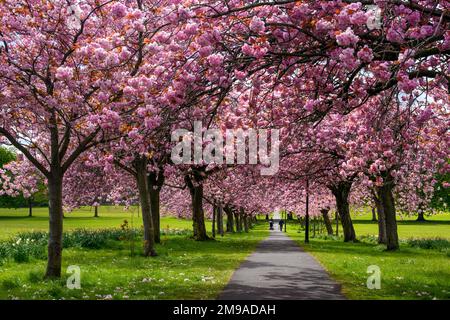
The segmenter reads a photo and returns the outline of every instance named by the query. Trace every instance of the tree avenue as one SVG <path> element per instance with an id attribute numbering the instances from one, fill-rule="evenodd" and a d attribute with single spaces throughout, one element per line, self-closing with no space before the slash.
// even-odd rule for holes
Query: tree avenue
<path id="1" fill-rule="evenodd" d="M 435 185 L 445 188 L 449 185 L 437 180 L 449 173 L 450 16 L 447 1 L 295 1 L 123 0 L 41 1 L 6 0 L 0 2 L 0 143 L 13 147 L 17 155 L 0 169 L 2 194 L 32 196 L 42 183 L 47 187 L 49 207 L 48 261 L 45 278 L 61 277 L 63 223 L 64 211 L 87 205 L 97 207 L 102 203 L 139 204 L 144 227 L 144 256 L 157 256 L 155 245 L 160 242 L 160 215 L 167 212 L 193 220 L 193 237 L 200 242 L 209 240 L 205 220 L 213 218 L 213 237 L 228 232 L 248 232 L 257 214 L 268 214 L 278 209 L 293 213 L 301 220 L 308 216 L 323 217 L 329 234 L 333 233 L 334 211 L 342 225 L 345 243 L 358 240 L 349 210 L 354 206 L 372 206 L 378 223 L 378 242 L 390 250 L 398 250 L 397 213 L 431 212 Z M 256 130 L 258 139 L 262 139 L 260 129 L 268 130 L 266 152 L 254 143 L 245 144 L 243 164 L 238 161 L 240 151 L 223 144 L 214 149 L 213 155 L 226 154 L 237 161 L 209 163 L 204 160 L 175 163 L 171 155 L 176 143 L 171 137 L 175 129 L 193 133 L 197 122 L 202 123 L 200 148 L 211 148 L 218 142 L 207 138 L 208 130 L 219 130 L 222 141 L 227 141 L 227 130 Z M 270 175 L 262 175 L 260 170 L 266 168 L 268 151 L 278 148 L 279 170 Z M 249 161 L 251 152 L 256 149 L 259 161 Z M 188 145 L 197 147 L 193 136 Z"/>

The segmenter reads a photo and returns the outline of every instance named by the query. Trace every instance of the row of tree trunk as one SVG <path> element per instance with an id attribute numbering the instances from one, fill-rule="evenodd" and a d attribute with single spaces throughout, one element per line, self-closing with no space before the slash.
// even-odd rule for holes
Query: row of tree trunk
<path id="1" fill-rule="evenodd" d="M 227 233 L 243 232 L 249 232 L 249 230 L 252 226 L 253 221 L 252 221 L 251 217 L 247 214 L 243 208 L 237 210 L 229 206 L 226 206 L 222 208 L 227 217 L 226 230 Z M 221 206 L 218 207 L 221 208 Z M 222 219 L 223 222 L 223 216 Z"/>
<path id="2" fill-rule="evenodd" d="M 137 159 L 134 163 L 135 178 L 138 186 L 140 203 L 144 228 L 144 256 L 156 256 L 155 244 L 160 242 L 160 191 L 164 181 L 163 174 L 155 172 L 148 174 L 147 167 L 147 160 L 143 157 Z M 48 179 L 49 199 L 49 210 L 50 214 L 49 225 L 48 259 L 46 277 L 60 277 L 61 272 L 63 219 L 62 200 L 62 179 L 63 175 L 59 168 L 55 167 L 50 171 Z M 374 198 L 378 214 L 379 236 L 379 242 L 385 244 L 388 250 L 395 250 L 399 248 L 392 179 L 386 177 L 383 186 L 376 187 Z M 192 201 L 192 214 L 194 234 L 194 238 L 199 241 L 209 240 L 206 230 L 203 206 L 203 184 L 204 174 L 200 171 L 195 171 L 191 174 L 186 176 L 185 180 L 190 192 Z M 216 224 L 218 233 L 222 235 L 224 233 L 223 218 L 224 212 L 227 217 L 226 232 L 248 232 L 252 222 L 243 208 L 235 209 L 228 206 L 215 206 L 213 216 L 213 236 L 216 236 Z M 343 227 L 344 241 L 356 241 L 356 236 L 350 214 L 348 199 L 352 183 L 344 181 L 330 187 L 336 201 L 337 211 Z M 326 212 L 322 212 L 328 234 L 332 233 L 331 223 Z M 96 207 L 96 217 L 98 212 Z"/>
<path id="3" fill-rule="evenodd" d="M 395 204 L 393 193 L 393 189 L 394 185 L 392 177 L 388 174 L 384 178 L 384 182 L 382 186 L 376 186 L 373 192 L 373 196 L 378 218 L 375 217 L 375 213 L 373 211 L 373 219 L 376 219 L 378 223 L 378 243 L 386 245 L 387 250 L 395 250 L 399 249 L 399 244 L 397 226 Z M 337 211 L 342 224 L 345 243 L 346 242 L 356 241 L 356 235 L 350 214 L 348 198 L 352 184 L 352 182 L 346 181 L 342 181 L 337 184 L 329 187 L 335 198 Z M 329 233 L 330 224 L 327 228 Z"/>

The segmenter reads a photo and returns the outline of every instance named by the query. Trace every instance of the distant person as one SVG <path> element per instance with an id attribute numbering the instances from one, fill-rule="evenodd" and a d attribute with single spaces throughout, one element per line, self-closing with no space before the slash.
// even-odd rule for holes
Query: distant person
<path id="1" fill-rule="evenodd" d="M 270 230 L 274 230 L 274 223 L 273 219 L 270 219 L 269 223 L 270 227 Z"/>
<path id="2" fill-rule="evenodd" d="M 280 219 L 279 223 L 280 231 L 283 231 L 284 220 Z"/>

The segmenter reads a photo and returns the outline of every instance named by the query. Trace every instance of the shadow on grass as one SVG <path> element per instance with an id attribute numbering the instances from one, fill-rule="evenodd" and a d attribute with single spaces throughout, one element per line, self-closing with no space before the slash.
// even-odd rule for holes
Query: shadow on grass
<path id="1" fill-rule="evenodd" d="M 450 221 L 440 220 L 436 220 L 416 221 L 407 220 L 401 221 L 403 220 L 397 220 L 397 224 L 400 225 L 415 225 L 413 226 L 424 225 L 450 225 Z M 354 219 L 352 220 L 354 224 L 366 224 L 371 225 L 371 224 L 375 225 L 379 224 L 375 221 L 367 220 L 362 220 Z"/>
<path id="2" fill-rule="evenodd" d="M 4 215 L 0 216 L 0 223 L 1 221 L 20 220 L 34 220 L 34 221 L 38 220 L 47 221 L 48 219 L 48 217 L 34 216 L 31 217 L 22 215 L 18 216 L 2 216 Z"/>
<path id="3" fill-rule="evenodd" d="M 432 256 L 445 256 L 445 253 L 437 250 L 415 248 L 401 244 L 400 246 L 400 250 L 394 251 L 386 251 L 384 245 L 374 244 L 361 241 L 359 242 L 351 242 L 347 243 L 340 240 L 327 240 L 310 238 L 310 244 L 304 244 L 302 240 L 297 237 L 295 239 L 298 244 L 309 252 L 328 253 L 333 252 L 331 253 L 353 254 L 356 256 L 362 254 L 373 257 L 378 257 L 382 258 L 389 257 L 408 258 Z"/>

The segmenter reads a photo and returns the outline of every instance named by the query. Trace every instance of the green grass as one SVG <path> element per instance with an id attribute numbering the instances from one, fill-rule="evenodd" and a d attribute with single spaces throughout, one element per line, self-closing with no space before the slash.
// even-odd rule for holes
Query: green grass
<path id="1" fill-rule="evenodd" d="M 345 243 L 340 239 L 324 239 L 320 237 L 311 238 L 309 245 L 304 244 L 304 232 L 298 232 L 298 226 L 288 225 L 288 234 L 317 259 L 327 270 L 332 277 L 342 284 L 343 292 L 349 299 L 450 299 L 450 248 L 448 248 L 448 241 L 443 240 L 433 241 L 411 241 L 406 239 L 431 238 L 450 239 L 450 215 L 447 214 L 428 218 L 428 222 L 416 222 L 409 219 L 399 222 L 399 235 L 402 240 L 400 251 L 394 252 L 385 252 L 383 246 L 364 240 L 358 243 Z M 370 217 L 363 215 L 354 220 L 356 233 L 358 237 L 377 234 L 377 224 L 369 221 Z M 381 272 L 381 289 L 368 289 L 366 284 L 368 276 L 367 269 L 370 265 L 379 265 Z"/>
<path id="2" fill-rule="evenodd" d="M 59 281 L 41 281 L 46 265 L 45 260 L 33 259 L 19 263 L 10 261 L 0 266 L 0 299 L 208 299 L 215 298 L 228 281 L 234 271 L 245 258 L 267 234 L 267 227 L 264 223 L 256 226 L 249 234 L 231 234 L 213 241 L 197 242 L 184 235 L 163 236 L 163 244 L 156 246 L 159 256 L 155 258 L 145 258 L 141 256 L 141 242 L 115 241 L 100 249 L 72 248 L 63 251 L 63 278 Z M 450 299 L 450 255 L 447 246 L 449 241 L 408 241 L 408 239 L 426 239 L 433 238 L 450 239 L 450 213 L 428 217 L 428 222 L 416 222 L 414 217 L 399 220 L 399 235 L 402 240 L 401 250 L 397 252 L 384 252 L 383 247 L 365 240 L 359 243 L 344 243 L 340 240 L 329 240 L 313 238 L 308 246 L 303 244 L 303 233 L 297 233 L 298 227 L 288 223 L 289 235 L 320 261 L 334 279 L 342 284 L 344 294 L 351 299 Z M 93 209 L 83 208 L 65 216 L 64 227 L 66 231 L 82 228 L 92 229 L 105 228 L 118 228 L 126 218 L 132 227 L 139 228 L 142 224 L 135 207 L 126 212 L 120 207 L 100 207 L 100 218 L 93 218 Z M 27 218 L 27 209 L 0 209 L 0 239 L 6 240 L 20 232 L 35 231 L 48 231 L 48 214 L 46 208 L 36 208 L 33 217 Z M 377 234 L 377 224 L 370 221 L 371 216 L 366 213 L 352 216 L 358 238 Z M 81 269 L 81 290 L 68 290 L 65 285 L 68 276 L 65 272 L 69 265 L 78 265 Z M 380 266 L 382 274 L 380 290 L 369 290 L 366 285 L 367 269 L 371 265 Z M 161 228 L 192 230 L 192 221 L 163 216 Z M 130 254 L 133 247 L 136 254 Z M 206 228 L 211 229 L 209 221 Z"/>
<path id="3" fill-rule="evenodd" d="M 431 238 L 438 237 L 450 239 L 450 213 L 449 213 L 426 216 L 427 222 L 417 222 L 415 217 L 397 217 L 399 237 L 404 239 L 411 238 Z M 353 220 L 357 236 L 364 235 L 378 235 L 378 227 L 377 223 L 371 221 L 371 214 L 365 213 L 359 214 L 353 213 Z"/>
<path id="4" fill-rule="evenodd" d="M 81 208 L 70 213 L 65 213 L 64 226 L 64 230 L 68 231 L 81 228 L 118 228 L 126 218 L 130 226 L 138 228 L 142 226 L 142 218 L 138 215 L 138 211 L 136 207 L 132 207 L 127 211 L 122 207 L 104 206 L 99 207 L 99 218 L 93 218 L 94 210 L 89 207 Z M 14 209 L 0 208 L 0 239 L 6 239 L 20 232 L 31 231 L 48 231 L 48 208 L 34 208 L 33 213 L 33 217 L 28 217 L 28 209 L 24 208 Z M 192 221 L 173 217 L 163 217 L 161 220 L 161 228 L 180 229 L 192 229 Z M 207 222 L 208 231 L 211 227 L 210 222 Z"/>
<path id="5" fill-rule="evenodd" d="M 26 263 L 7 262 L 0 267 L 0 299 L 215 299 L 229 280 L 233 272 L 254 249 L 258 242 L 269 234 L 263 224 L 255 226 L 250 233 L 228 234 L 215 240 L 197 243 L 188 236 L 171 235 L 162 237 L 162 244 L 157 246 L 158 258 L 145 258 L 141 256 L 141 242 L 116 241 L 114 246 L 108 245 L 107 249 L 70 248 L 63 251 L 63 278 L 58 281 L 42 281 L 46 261 L 34 259 Z M 66 282 L 70 274 L 64 274 L 69 265 L 78 265 L 81 269 L 81 290 L 71 290 L 66 287 Z M 165 218 L 165 222 L 172 222 L 179 227 L 185 224 L 190 226 L 189 221 L 177 221 Z"/>

